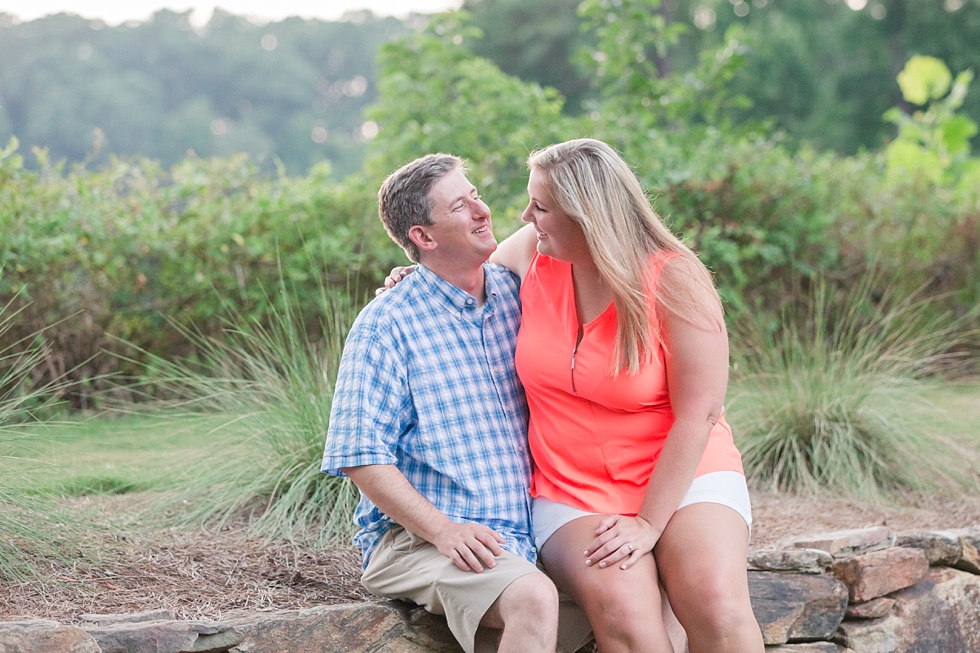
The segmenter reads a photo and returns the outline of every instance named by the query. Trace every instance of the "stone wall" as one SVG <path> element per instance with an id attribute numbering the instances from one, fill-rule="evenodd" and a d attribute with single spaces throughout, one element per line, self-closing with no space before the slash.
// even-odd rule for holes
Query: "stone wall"
<path id="1" fill-rule="evenodd" d="M 780 542 L 773 550 L 750 550 L 748 564 L 751 601 L 769 653 L 980 653 L 980 527 L 950 531 L 894 533 L 885 527 L 800 536 Z M 444 620 L 407 604 L 388 602 L 233 615 L 219 622 L 177 621 L 168 610 L 125 615 L 82 615 L 77 624 L 66 625 L 51 621 L 0 622 L 0 653 L 374 653 L 459 653 Z"/>

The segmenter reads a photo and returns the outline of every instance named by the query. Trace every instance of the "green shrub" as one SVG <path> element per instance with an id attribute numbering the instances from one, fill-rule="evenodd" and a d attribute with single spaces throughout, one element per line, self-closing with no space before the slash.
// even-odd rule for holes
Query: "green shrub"
<path id="1" fill-rule="evenodd" d="M 836 294 L 829 283 L 818 283 L 804 308 L 784 310 L 779 324 L 767 324 L 763 318 L 743 319 L 733 331 L 733 390 L 729 406 L 747 476 L 755 485 L 783 490 L 810 492 L 826 491 L 877 500 L 900 491 L 962 491 L 975 483 L 974 453 L 935 432 L 937 408 L 924 398 L 930 384 L 954 372 L 962 360 L 950 351 L 965 336 L 960 325 L 930 311 L 930 301 L 875 295 L 875 279 L 868 275 L 848 292 Z"/>
<path id="2" fill-rule="evenodd" d="M 66 377 L 73 382 L 71 393 L 75 408 L 89 408 L 106 375 L 133 370 L 120 366 L 121 359 L 101 355 L 101 350 L 120 351 L 110 334 L 164 358 L 191 356 L 193 348 L 167 323 L 194 324 L 206 334 L 220 334 L 221 318 L 228 303 L 245 317 L 268 320 L 267 288 L 274 288 L 281 274 L 297 290 L 303 320 L 323 284 L 360 294 L 376 286 L 386 270 L 404 257 L 385 235 L 376 216 L 374 191 L 355 178 L 340 184 L 329 179 L 326 167 L 315 168 L 306 178 L 264 177 L 245 155 L 211 160 L 187 159 L 165 172 L 152 162 L 114 160 L 109 167 L 96 171 L 47 165 L 43 151 L 37 153 L 43 164 L 40 173 L 26 170 L 13 142 L 0 157 L 0 260 L 6 272 L 0 279 L 0 301 L 16 296 L 25 309 L 9 334 L 14 340 L 56 323 L 48 332 L 50 347 L 39 370 L 49 378 Z M 311 278 L 309 262 L 315 262 L 319 277 Z"/>

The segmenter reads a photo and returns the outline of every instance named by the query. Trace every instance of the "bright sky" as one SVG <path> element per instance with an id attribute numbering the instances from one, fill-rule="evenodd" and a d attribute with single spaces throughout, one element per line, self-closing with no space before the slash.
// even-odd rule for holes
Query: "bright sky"
<path id="1" fill-rule="evenodd" d="M 221 0 L 214 2 L 195 0 L 0 0 L 0 13 L 10 13 L 26 21 L 54 13 L 69 12 L 88 18 L 100 18 L 111 25 L 131 20 L 144 20 L 163 7 L 182 12 L 193 7 L 192 23 L 206 24 L 216 5 L 233 14 L 255 16 L 263 19 L 276 20 L 297 15 L 307 18 L 338 19 L 349 10 L 370 9 L 377 14 L 403 17 L 413 12 L 431 13 L 461 6 L 461 0 L 275 0 Z"/>

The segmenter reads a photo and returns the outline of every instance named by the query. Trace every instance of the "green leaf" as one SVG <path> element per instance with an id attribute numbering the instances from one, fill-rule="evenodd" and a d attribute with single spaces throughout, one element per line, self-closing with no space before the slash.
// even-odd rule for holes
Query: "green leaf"
<path id="1" fill-rule="evenodd" d="M 897 78 L 904 97 L 909 102 L 918 105 L 923 105 L 932 99 L 939 99 L 948 92 L 952 80 L 952 76 L 947 66 L 940 60 L 935 58 L 915 55 L 911 58 Z"/>
<path id="2" fill-rule="evenodd" d="M 941 127 L 942 133 L 942 138 L 948 152 L 953 155 L 963 153 L 968 153 L 970 149 L 970 138 L 978 132 L 977 124 L 965 116 L 959 115 L 951 117 L 944 121 Z"/>

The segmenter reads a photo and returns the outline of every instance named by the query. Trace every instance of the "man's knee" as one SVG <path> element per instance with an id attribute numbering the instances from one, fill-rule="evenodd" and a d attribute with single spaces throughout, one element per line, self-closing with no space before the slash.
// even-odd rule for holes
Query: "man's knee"
<path id="1" fill-rule="evenodd" d="M 531 573 L 520 577 L 511 583 L 499 597 L 500 614 L 505 626 L 511 621 L 516 619 L 532 621 L 543 625 L 557 623 L 559 602 L 557 589 L 551 580 L 543 573 Z"/>

